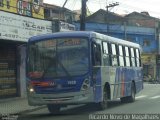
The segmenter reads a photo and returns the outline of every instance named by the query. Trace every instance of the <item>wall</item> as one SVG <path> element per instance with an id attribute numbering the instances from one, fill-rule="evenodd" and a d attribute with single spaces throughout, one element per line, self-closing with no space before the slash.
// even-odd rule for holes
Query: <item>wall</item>
<path id="1" fill-rule="evenodd" d="M 127 39 L 125 40 L 131 41 L 137 43 L 141 45 L 143 50 L 143 53 L 157 53 L 158 47 L 158 40 L 156 40 L 155 35 L 155 29 L 153 28 L 139 27 L 135 26 L 131 26 L 115 25 L 109 25 L 109 32 L 107 32 L 107 26 L 106 24 L 90 22 L 91 23 L 86 23 L 86 30 L 89 31 L 95 31 L 103 34 L 107 34 L 114 37 L 122 39 Z M 73 23 L 76 25 L 76 29 L 79 30 L 80 24 L 78 23 Z"/>
<path id="2" fill-rule="evenodd" d="M 0 10 L 1 10 L 17 14 L 25 16 L 27 16 L 31 17 L 44 19 L 44 10 L 42 6 L 43 4 L 43 0 L 1 0 L 0 3 Z"/>
<path id="3" fill-rule="evenodd" d="M 18 41 L 27 42 L 28 38 L 35 35 L 48 33 L 52 33 L 52 22 L 50 21 L 43 20 L 31 18 L 30 17 L 26 17 L 10 13 L 4 12 L 5 11 L 0 11 L 0 39 L 10 40 L 14 41 Z"/>

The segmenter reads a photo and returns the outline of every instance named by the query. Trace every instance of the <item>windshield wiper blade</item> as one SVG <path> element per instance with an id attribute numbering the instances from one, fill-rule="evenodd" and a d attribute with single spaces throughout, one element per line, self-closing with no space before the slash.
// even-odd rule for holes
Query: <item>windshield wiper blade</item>
<path id="1" fill-rule="evenodd" d="M 59 64 L 65 73 L 68 77 L 70 79 L 71 79 L 71 75 L 70 74 L 61 62 L 57 57 L 52 58 L 54 57 L 50 57 L 50 61 L 48 65 L 44 71 L 42 77 L 43 78 L 44 78 L 45 74 L 48 72 L 49 68 L 53 66 L 54 63 L 55 65 L 55 69 L 56 67 L 55 73 L 56 71 L 56 77 L 57 75 L 57 65 Z M 53 62 L 54 61 L 56 62 Z"/>
<path id="2" fill-rule="evenodd" d="M 71 79 L 71 75 L 70 74 L 64 66 L 61 61 L 61 60 L 58 59 L 58 53 L 57 52 L 58 48 L 57 47 L 63 44 L 64 44 L 65 41 L 62 42 L 58 44 L 56 44 L 56 49 L 55 56 L 54 57 L 50 57 L 51 60 L 50 61 L 48 65 L 44 71 L 43 75 L 42 76 L 43 79 L 45 75 L 50 67 L 53 66 L 53 63 L 55 64 L 55 67 L 56 71 L 55 69 L 56 75 L 57 77 L 58 72 L 57 74 L 57 70 L 58 66 L 57 68 L 58 64 L 59 64 L 65 73 L 68 77 L 70 79 Z M 54 63 L 53 61 L 54 61 L 56 62 Z"/>
<path id="3" fill-rule="evenodd" d="M 48 57 L 50 59 L 50 61 L 47 67 L 46 67 L 46 69 L 45 68 L 42 76 L 43 79 L 45 75 L 47 73 L 50 67 L 53 66 L 53 64 L 55 64 L 55 67 L 56 67 L 56 57 Z M 54 63 L 53 61 L 55 61 Z M 56 74 L 57 74 L 57 71 Z M 54 60 L 55 59 L 55 60 Z"/>
<path id="4" fill-rule="evenodd" d="M 70 74 L 64 66 L 60 61 L 61 60 L 57 59 L 59 61 L 57 61 L 64 71 L 68 77 L 70 79 L 71 79 L 71 75 Z"/>

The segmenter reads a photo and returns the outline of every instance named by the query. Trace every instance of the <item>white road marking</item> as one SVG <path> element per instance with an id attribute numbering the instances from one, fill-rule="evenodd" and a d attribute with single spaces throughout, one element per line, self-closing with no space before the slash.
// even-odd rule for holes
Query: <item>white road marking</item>
<path id="1" fill-rule="evenodd" d="M 142 96 L 137 96 L 136 99 L 140 99 L 148 96 L 144 95 L 140 95 Z"/>
<path id="2" fill-rule="evenodd" d="M 150 99 L 155 99 L 160 98 L 160 95 L 156 95 L 158 96 L 151 97 Z"/>

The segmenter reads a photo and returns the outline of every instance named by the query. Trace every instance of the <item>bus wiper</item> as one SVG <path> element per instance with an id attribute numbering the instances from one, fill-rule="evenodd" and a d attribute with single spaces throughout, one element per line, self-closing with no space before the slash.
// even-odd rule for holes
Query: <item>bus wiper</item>
<path id="1" fill-rule="evenodd" d="M 56 67 L 56 58 L 57 57 L 49 57 L 48 55 L 48 59 L 50 59 L 48 66 L 45 68 L 42 76 L 43 79 L 45 75 L 48 71 L 51 66 L 53 66 L 54 63 Z M 54 60 L 55 62 L 53 62 Z M 57 73 L 56 72 L 56 74 L 57 74 Z"/>
<path id="2" fill-rule="evenodd" d="M 59 64 L 62 68 L 68 77 L 70 79 L 71 79 L 71 75 L 70 74 L 64 66 L 60 61 L 57 57 L 57 61 L 58 59 L 57 63 L 59 63 Z"/>
<path id="3" fill-rule="evenodd" d="M 44 77 L 48 70 L 52 65 L 54 62 L 53 62 L 55 59 L 55 67 L 56 71 L 54 72 L 56 72 L 56 76 L 57 76 L 57 72 L 58 64 L 59 64 L 65 73 L 68 77 L 70 79 L 71 79 L 71 75 L 70 74 L 61 62 L 58 58 L 58 52 L 57 54 L 58 46 L 59 46 L 63 45 L 65 41 L 62 42 L 58 43 L 60 44 L 56 44 L 56 52 L 54 57 L 50 57 L 51 60 L 50 61 L 48 65 L 44 71 L 42 78 L 44 78 Z"/>
<path id="4" fill-rule="evenodd" d="M 53 64 L 55 64 L 56 72 L 55 70 L 56 74 L 57 77 L 57 65 L 59 64 L 63 70 L 69 78 L 70 80 L 71 76 L 70 74 L 64 66 L 56 56 L 54 57 L 50 57 L 50 61 L 48 65 L 44 71 L 42 77 L 43 79 L 45 75 L 48 71 L 49 69 L 49 68 L 53 66 Z"/>

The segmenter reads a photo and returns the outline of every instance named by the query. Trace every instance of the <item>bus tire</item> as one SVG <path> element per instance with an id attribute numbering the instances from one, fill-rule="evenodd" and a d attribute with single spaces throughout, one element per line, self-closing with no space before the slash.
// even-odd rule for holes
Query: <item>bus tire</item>
<path id="1" fill-rule="evenodd" d="M 50 104 L 48 105 L 47 106 L 48 110 L 50 113 L 55 115 L 60 113 L 60 106 L 58 105 L 54 105 Z"/>
<path id="2" fill-rule="evenodd" d="M 105 87 L 103 91 L 103 100 L 102 101 L 98 103 L 99 109 L 100 110 L 105 110 L 108 106 L 108 95 L 106 87 Z"/>

